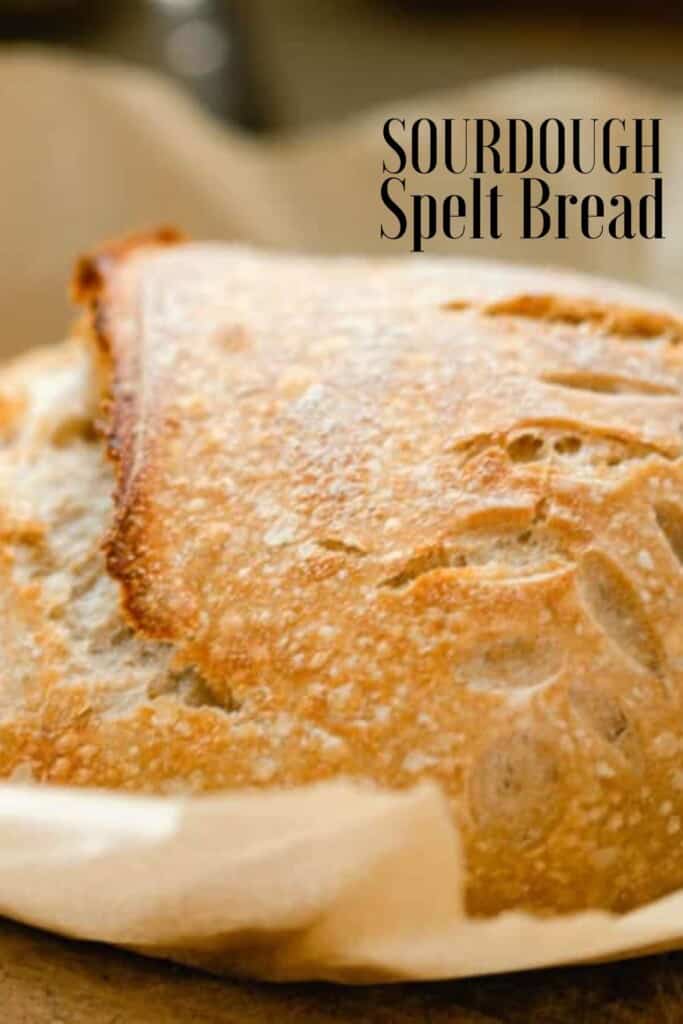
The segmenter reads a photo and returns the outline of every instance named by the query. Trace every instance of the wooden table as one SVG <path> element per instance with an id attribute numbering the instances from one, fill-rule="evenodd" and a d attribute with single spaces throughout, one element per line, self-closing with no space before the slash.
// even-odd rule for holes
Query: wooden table
<path id="1" fill-rule="evenodd" d="M 293 1024 L 344 1024 L 361 1021 L 376 1024 L 591 1024 L 676 1024 L 683 1021 L 683 954 L 660 955 L 619 964 L 557 970 L 448 983 L 357 988 L 311 985 L 274 986 L 223 981 L 172 965 L 149 960 L 106 947 L 68 941 L 0 919 L 0 1024 Z"/>

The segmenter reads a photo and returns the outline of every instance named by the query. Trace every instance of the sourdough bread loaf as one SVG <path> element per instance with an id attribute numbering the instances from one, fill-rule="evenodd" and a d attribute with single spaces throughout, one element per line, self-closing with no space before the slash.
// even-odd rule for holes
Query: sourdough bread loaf
<path id="1" fill-rule="evenodd" d="M 420 259 L 381 263 L 270 255 L 224 245 L 180 244 L 165 235 L 105 248 L 79 265 L 74 289 L 86 309 L 86 340 L 30 355 L 5 370 L 0 381 L 3 681 L 0 693 L 0 772 L 5 776 L 156 792 L 286 786 L 342 775 L 395 788 L 434 778 L 447 794 L 466 849 L 468 909 L 482 915 L 517 906 L 548 912 L 595 906 L 624 910 L 682 885 L 683 501 L 683 324 L 667 305 L 601 281 L 509 267 Z"/>

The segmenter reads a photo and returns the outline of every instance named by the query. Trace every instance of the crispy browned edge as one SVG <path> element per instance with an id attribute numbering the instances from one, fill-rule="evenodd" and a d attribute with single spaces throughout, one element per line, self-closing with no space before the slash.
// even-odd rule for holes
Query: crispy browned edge
<path id="1" fill-rule="evenodd" d="M 135 390 L 126 385 L 130 377 L 130 364 L 136 354 L 117 351 L 116 326 L 110 319 L 111 285 L 117 270 L 123 263 L 142 250 L 174 246 L 186 240 L 183 232 L 171 226 L 162 226 L 156 229 L 135 233 L 108 241 L 78 259 L 73 272 L 70 292 L 72 300 L 84 309 L 83 331 L 93 345 L 99 391 L 99 414 L 96 426 L 106 443 L 106 452 L 114 467 L 115 478 L 113 523 L 103 543 L 108 572 L 121 583 L 121 601 L 123 612 L 132 625 L 154 638 L 170 640 L 173 631 L 158 618 L 150 616 L 144 606 L 136 597 L 135 568 L 139 531 L 136 527 L 139 488 L 131 486 L 132 444 L 137 415 Z"/>
<path id="2" fill-rule="evenodd" d="M 77 260 L 72 276 L 70 291 L 72 301 L 84 306 L 99 302 L 106 287 L 108 277 L 115 266 L 125 260 L 134 252 L 146 247 L 178 244 L 185 240 L 184 233 L 172 226 L 161 226 L 155 229 L 128 234 L 120 238 L 107 240 L 91 251 L 80 256 Z"/>

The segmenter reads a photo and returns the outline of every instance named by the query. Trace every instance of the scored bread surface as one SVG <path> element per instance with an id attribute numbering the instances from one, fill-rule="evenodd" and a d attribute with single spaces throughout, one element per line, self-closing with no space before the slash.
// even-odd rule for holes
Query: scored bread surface
<path id="1" fill-rule="evenodd" d="M 478 914 L 520 906 L 546 911 L 635 905 L 683 884 L 681 729 L 683 560 L 682 387 L 683 329 L 675 312 L 605 282 L 513 268 L 442 261 L 313 260 L 218 245 L 174 245 L 166 238 L 103 251 L 80 265 L 75 288 L 88 310 L 100 383 L 80 342 L 19 361 L 0 381 L 7 437 L 2 454 L 5 671 L 0 723 L 0 770 L 16 777 L 157 791 L 289 785 L 340 775 L 401 787 L 432 777 L 448 796 L 466 848 L 468 908 Z M 111 466 L 91 428 L 96 387 L 104 392 Z"/>

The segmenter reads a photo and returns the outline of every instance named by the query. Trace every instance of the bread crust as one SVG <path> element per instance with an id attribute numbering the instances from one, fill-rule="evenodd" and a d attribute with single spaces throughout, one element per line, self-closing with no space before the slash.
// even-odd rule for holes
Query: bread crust
<path id="1" fill-rule="evenodd" d="M 401 788 L 427 776 L 443 785 L 465 843 L 470 911 L 487 914 L 519 906 L 547 912 L 593 906 L 626 909 L 683 883 L 681 745 L 683 492 L 680 321 L 674 308 L 648 306 L 628 288 L 546 272 L 440 261 L 311 260 L 220 246 L 158 244 L 147 238 L 81 264 L 77 284 L 100 353 L 108 435 L 117 480 L 106 564 L 119 585 L 128 630 L 125 663 L 91 657 L 82 684 L 73 679 L 73 654 L 84 641 L 75 622 L 55 635 L 72 659 L 60 669 L 58 653 L 44 656 L 56 683 L 36 683 L 42 719 L 61 723 L 51 747 L 26 708 L 8 718 L 5 772 L 29 759 L 38 778 L 149 789 L 292 785 L 343 774 Z M 73 482 L 78 493 L 106 494 L 89 527 L 93 538 L 107 529 L 107 475 L 95 442 L 83 440 L 71 456 L 97 478 Z M 101 567 L 91 570 L 105 589 L 107 643 L 123 626 L 115 589 Z M 51 652 L 47 574 L 28 603 Z M 44 535 L 62 537 L 55 509 L 38 516 Z M 66 765 L 55 769 L 57 745 L 76 733 Z M 77 589 L 79 569 L 67 551 L 62 568 Z M 92 616 L 80 616 L 86 639 L 95 629 Z M 85 692 L 93 712 L 77 717 Z M 46 465 L 57 456 L 37 447 Z M 5 541 L 13 560 L 19 540 Z"/>

